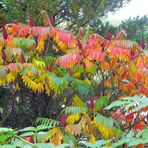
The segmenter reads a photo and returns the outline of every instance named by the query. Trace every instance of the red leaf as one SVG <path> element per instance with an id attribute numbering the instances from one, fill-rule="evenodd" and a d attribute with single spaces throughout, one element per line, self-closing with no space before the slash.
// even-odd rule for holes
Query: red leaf
<path id="1" fill-rule="evenodd" d="M 124 117 L 122 113 L 123 111 L 119 109 L 118 110 L 112 113 L 112 118 L 114 119 L 123 120 Z"/>
<path id="2" fill-rule="evenodd" d="M 53 62 L 51 63 L 50 63 L 49 67 L 48 65 L 48 70 L 51 71 L 54 65 L 54 62 Z"/>
<path id="3" fill-rule="evenodd" d="M 140 44 L 142 49 L 146 48 L 145 47 L 145 43 L 144 39 L 142 39 Z"/>
<path id="4" fill-rule="evenodd" d="M 24 55 L 22 53 L 21 55 L 21 62 L 24 63 L 25 61 Z"/>
<path id="5" fill-rule="evenodd" d="M 89 106 L 91 110 L 92 109 L 94 108 L 94 99 L 91 99 Z"/>
<path id="6" fill-rule="evenodd" d="M 134 128 L 138 131 L 142 131 L 140 130 L 144 129 L 145 126 L 144 126 L 143 122 L 138 123 Z"/>
<path id="7" fill-rule="evenodd" d="M 30 14 L 29 19 L 29 24 L 32 28 L 35 24 L 35 23 L 32 16 Z"/>
<path id="8" fill-rule="evenodd" d="M 61 117 L 61 125 L 64 126 L 66 125 L 66 116 L 63 114 Z"/>
<path id="9" fill-rule="evenodd" d="M 34 141 L 32 136 L 28 136 L 23 138 L 25 139 L 25 140 L 31 143 L 34 143 Z"/>
<path id="10" fill-rule="evenodd" d="M 4 26 L 3 29 L 3 33 L 2 31 L 4 40 L 5 40 L 9 37 L 8 36 L 7 32 Z"/>
<path id="11" fill-rule="evenodd" d="M 117 34 L 115 32 L 114 37 L 115 40 L 117 35 Z"/>
<path id="12" fill-rule="evenodd" d="M 2 58 L 4 62 L 6 59 L 6 55 L 3 47 L 2 52 Z"/>
<path id="13" fill-rule="evenodd" d="M 53 16 L 51 16 L 49 20 L 52 26 L 56 25 L 55 24 L 55 17 Z"/>
<path id="14" fill-rule="evenodd" d="M 127 36 L 126 32 L 125 31 L 121 31 L 118 33 L 117 34 L 115 39 L 120 40 Z"/>
<path id="15" fill-rule="evenodd" d="M 137 112 L 133 112 L 125 116 L 125 119 L 129 122 L 131 122 L 134 118 L 134 114 Z"/>
<path id="16" fill-rule="evenodd" d="M 82 58 L 79 53 L 80 52 L 75 52 L 77 53 L 69 53 L 62 56 L 58 58 L 57 62 L 62 66 L 65 68 L 68 68 L 76 64 L 82 60 Z"/>
<path id="17" fill-rule="evenodd" d="M 79 49 L 82 49 L 83 48 L 81 43 L 79 39 L 78 38 L 77 44 Z"/>
<path id="18" fill-rule="evenodd" d="M 138 148 L 144 148 L 144 146 L 146 145 L 142 144 L 137 145 L 140 147 Z"/>
<path id="19" fill-rule="evenodd" d="M 108 32 L 106 32 L 106 36 L 108 40 L 111 40 L 111 34 L 108 30 Z"/>
<path id="20" fill-rule="evenodd" d="M 14 22 L 14 24 L 18 25 L 18 22 Z"/>

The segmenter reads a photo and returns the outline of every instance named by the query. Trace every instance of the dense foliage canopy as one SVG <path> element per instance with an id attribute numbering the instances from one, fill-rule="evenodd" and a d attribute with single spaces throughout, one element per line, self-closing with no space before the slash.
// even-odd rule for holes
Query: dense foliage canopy
<path id="1" fill-rule="evenodd" d="M 74 37 L 72 33 L 63 31 L 58 28 L 53 28 L 51 19 L 48 23 L 48 26 L 32 26 L 33 21 L 30 17 L 30 25 L 14 23 L 5 25 L 2 31 L 4 36 L 0 38 L 0 86 L 9 88 L 14 96 L 11 110 L 15 109 L 15 104 L 19 103 L 22 98 L 17 98 L 16 93 L 24 91 L 30 91 L 38 95 L 38 99 L 46 94 L 50 99 L 58 100 L 55 105 L 60 105 L 61 114 L 56 112 L 57 116 L 52 120 L 51 117 L 45 118 L 39 117 L 34 124 L 35 127 L 28 127 L 19 131 L 5 128 L 0 128 L 0 144 L 4 144 L 25 145 L 32 147 L 40 147 L 44 146 L 49 147 L 49 142 L 55 145 L 66 144 L 62 147 L 70 146 L 101 147 L 116 147 L 125 145 L 130 147 L 136 145 L 143 146 L 148 142 L 147 135 L 148 131 L 147 127 L 148 91 L 148 57 L 143 54 L 143 49 L 134 41 L 124 40 L 125 32 L 119 32 L 113 39 L 108 32 L 106 39 L 98 34 L 93 34 L 84 36 L 83 28 L 80 28 L 79 33 Z M 50 110 L 50 102 L 47 109 L 54 112 L 54 110 Z"/>

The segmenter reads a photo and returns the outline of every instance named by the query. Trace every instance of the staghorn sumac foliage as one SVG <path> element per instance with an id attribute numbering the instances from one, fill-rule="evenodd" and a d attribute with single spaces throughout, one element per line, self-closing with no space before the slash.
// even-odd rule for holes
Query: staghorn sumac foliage
<path id="1" fill-rule="evenodd" d="M 60 115 L 59 111 L 55 111 L 57 115 L 55 120 L 39 118 L 37 124 L 45 124 L 49 126 L 46 136 L 42 140 L 42 142 L 50 142 L 56 145 L 72 141 L 73 145 L 78 146 L 84 137 L 91 143 L 101 140 L 110 140 L 103 144 L 110 147 L 117 141 L 117 144 L 134 145 L 142 144 L 146 143 L 145 135 L 141 134 L 139 137 L 138 131 L 145 130 L 147 123 L 147 108 L 144 104 L 140 105 L 138 109 L 136 107 L 141 103 L 140 99 L 145 101 L 148 94 L 148 81 L 147 77 L 148 73 L 148 57 L 143 54 L 142 48 L 135 42 L 123 39 L 126 34 L 120 31 L 113 40 L 109 34 L 109 41 L 97 34 L 91 34 L 88 38 L 80 37 L 82 38 L 75 37 L 72 33 L 63 31 L 58 28 L 54 28 L 50 22 L 48 27 L 40 26 L 30 27 L 33 25 L 15 24 L 6 24 L 5 27 L 7 34 L 7 38 L 0 37 L 0 56 L 4 58 L 0 58 L 0 86 L 10 86 L 11 90 L 14 94 L 22 88 L 21 85 L 22 84 L 34 93 L 42 95 L 46 93 L 49 96 L 54 99 L 58 96 L 60 101 L 56 101 L 57 105 L 66 106 L 62 111 Z M 137 138 L 141 139 L 139 143 L 126 143 L 122 138 L 128 136 L 130 129 L 133 129 L 132 134 L 129 139 L 137 135 Z M 133 96 L 132 99 L 121 100 L 129 96 Z M 136 95 L 140 98 L 137 102 Z M 109 106 L 113 103 L 116 103 L 112 106 Z M 54 112 L 51 108 L 50 112 Z M 49 109 L 52 104 L 49 104 Z M 118 103 L 115 101 L 122 101 Z"/>

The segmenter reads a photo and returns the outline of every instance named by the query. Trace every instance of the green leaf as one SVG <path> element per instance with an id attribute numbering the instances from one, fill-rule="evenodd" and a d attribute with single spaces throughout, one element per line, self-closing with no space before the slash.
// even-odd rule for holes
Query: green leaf
<path id="1" fill-rule="evenodd" d="M 68 76 L 66 75 L 63 77 L 58 77 L 52 73 L 49 74 L 49 75 L 51 82 L 52 80 L 52 85 L 54 89 L 54 90 L 56 93 L 60 93 L 63 89 L 67 87 L 68 83 L 67 78 L 68 80 Z"/>
<path id="2" fill-rule="evenodd" d="M 43 138 L 47 135 L 47 132 L 38 132 L 37 135 L 37 142 L 41 142 Z"/>
<path id="3" fill-rule="evenodd" d="M 133 109 L 133 111 L 138 111 L 143 108 L 147 106 L 148 106 L 148 98 L 144 97 L 140 98 L 142 97 L 126 97 L 122 99 L 114 102 L 110 104 L 110 105 L 105 108 L 106 109 L 108 110 L 112 108 L 117 107 L 124 106 L 127 111 L 131 106 L 135 106 L 136 103 L 138 103 L 138 106 Z"/>
<path id="4" fill-rule="evenodd" d="M 83 142 L 84 145 L 91 148 L 95 148 L 102 147 L 102 146 L 107 144 L 108 143 L 112 141 L 113 140 L 106 140 L 108 141 L 102 140 L 98 140 L 100 141 L 96 141 L 95 143 L 85 142 L 87 141 Z"/>
<path id="5" fill-rule="evenodd" d="M 143 139 L 147 139 L 148 137 L 148 127 L 147 127 L 143 130 L 142 137 Z"/>
<path id="6" fill-rule="evenodd" d="M 128 141 L 124 138 L 120 140 L 112 145 L 111 148 L 115 148 L 120 146 L 126 143 Z"/>
<path id="7" fill-rule="evenodd" d="M 38 69 L 35 67 L 25 67 L 27 68 L 23 68 L 22 73 L 23 74 L 25 75 L 29 73 L 30 72 L 35 75 L 38 74 Z"/>
<path id="8" fill-rule="evenodd" d="M 3 132 L 13 132 L 14 130 L 10 128 L 0 128 L 0 133 Z"/>
<path id="9" fill-rule="evenodd" d="M 38 143 L 33 145 L 37 146 L 39 148 L 54 148 L 56 147 L 52 144 L 48 143 Z"/>
<path id="10" fill-rule="evenodd" d="M 14 37 L 13 42 L 17 48 L 18 47 L 24 49 L 28 49 L 28 47 L 36 44 L 34 39 L 24 38 L 15 38 Z"/>
<path id="11" fill-rule="evenodd" d="M 57 59 L 53 56 L 47 56 L 42 59 L 45 63 L 46 67 L 47 66 L 51 63 L 55 61 Z"/>
<path id="12" fill-rule="evenodd" d="M 12 145 L 1 145 L 0 148 L 16 148 L 16 146 Z"/>
<path id="13" fill-rule="evenodd" d="M 62 113 L 68 114 L 72 114 L 72 113 L 76 114 L 85 113 L 88 111 L 88 107 L 86 106 L 69 106 L 65 107 L 62 111 Z"/>
<path id="14" fill-rule="evenodd" d="M 69 148 L 70 146 L 70 144 L 60 144 L 62 145 L 58 145 L 57 148 L 67 148 L 65 147 Z"/>
<path id="15" fill-rule="evenodd" d="M 129 146 L 130 147 L 135 145 L 139 145 L 139 144 L 143 143 L 143 139 L 137 139 L 137 138 L 133 140 L 129 143 L 128 147 Z"/>
<path id="16" fill-rule="evenodd" d="M 13 145 L 14 145 L 19 148 L 24 146 L 24 145 L 27 143 L 19 139 L 15 138 L 16 139 L 12 141 Z"/>
<path id="17" fill-rule="evenodd" d="M 127 101 L 122 101 L 118 100 L 120 101 L 116 101 L 112 103 L 104 109 L 108 110 L 111 109 L 115 107 L 119 107 L 125 105 L 126 105 L 131 102 Z"/>
<path id="18" fill-rule="evenodd" d="M 24 137 L 35 135 L 34 134 L 34 132 L 27 132 L 25 133 L 24 133 L 19 136 Z"/>
<path id="19" fill-rule="evenodd" d="M 136 136 L 136 138 L 140 138 L 144 131 L 142 130 L 143 131 L 139 131 Z"/>
<path id="20" fill-rule="evenodd" d="M 109 98 L 106 96 L 102 96 L 101 98 L 97 99 L 96 103 L 95 101 L 95 106 L 94 107 L 96 111 L 98 111 L 102 109 L 103 107 L 107 106 L 108 102 L 109 102 Z"/>
<path id="21" fill-rule="evenodd" d="M 36 130 L 37 132 L 43 130 L 45 130 L 52 127 L 44 125 L 40 125 L 38 126 L 37 126 Z"/>
<path id="22" fill-rule="evenodd" d="M 148 106 L 148 100 L 147 102 L 143 103 L 145 102 L 140 102 L 142 103 L 138 105 L 134 110 L 134 111 L 138 111 L 143 108 Z"/>
<path id="23" fill-rule="evenodd" d="M 72 134 L 69 133 L 65 134 L 65 135 L 63 139 L 64 143 L 71 143 L 72 141 L 73 145 L 75 145 L 76 147 L 77 143 L 76 139 Z"/>
<path id="24" fill-rule="evenodd" d="M 27 144 L 22 147 L 23 148 L 33 148 L 31 145 Z"/>
<path id="25" fill-rule="evenodd" d="M 75 90 L 75 91 L 80 93 L 82 96 L 86 96 L 90 91 L 91 88 L 90 85 L 89 85 L 85 82 L 81 80 L 76 79 L 72 79 L 72 86 Z"/>
<path id="26" fill-rule="evenodd" d="M 13 137 L 14 135 L 14 130 L 13 129 L 5 128 L 0 128 L 0 146 L 2 144 L 6 144 L 6 142 L 8 139 Z"/>
<path id="27" fill-rule="evenodd" d="M 36 128 L 34 127 L 27 127 L 25 128 L 17 131 L 23 132 L 32 131 L 36 131 Z"/>
<path id="28" fill-rule="evenodd" d="M 96 118 L 97 122 L 101 123 L 101 124 L 105 125 L 105 126 L 110 128 L 113 127 L 113 120 L 104 116 L 100 114 L 97 114 Z"/>
<path id="29" fill-rule="evenodd" d="M 47 128 L 52 128 L 58 125 L 59 125 L 59 121 L 52 119 L 40 117 L 38 117 L 35 122 L 36 124 L 45 125 L 49 127 Z"/>
<path id="30" fill-rule="evenodd" d="M 135 137 L 134 136 L 134 132 L 132 128 L 130 131 L 126 136 L 127 139 Z"/>
<path id="31" fill-rule="evenodd" d="M 123 137 L 124 134 L 122 130 L 118 128 L 114 127 L 111 128 L 111 129 L 114 136 L 118 137 L 119 138 Z"/>

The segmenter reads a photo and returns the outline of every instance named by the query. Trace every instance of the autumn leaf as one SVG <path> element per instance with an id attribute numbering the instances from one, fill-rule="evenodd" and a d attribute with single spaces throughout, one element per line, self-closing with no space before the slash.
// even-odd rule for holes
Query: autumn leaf
<path id="1" fill-rule="evenodd" d="M 80 119 L 80 115 L 78 114 L 73 114 L 69 115 L 66 119 L 66 122 L 69 124 L 73 124 Z"/>

